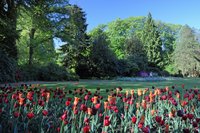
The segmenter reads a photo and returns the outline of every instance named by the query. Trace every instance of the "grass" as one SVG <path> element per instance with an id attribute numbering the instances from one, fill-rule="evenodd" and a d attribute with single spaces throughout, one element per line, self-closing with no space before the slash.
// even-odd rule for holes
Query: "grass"
<path id="1" fill-rule="evenodd" d="M 181 88 L 182 84 L 184 84 L 186 89 L 194 88 L 195 87 L 200 88 L 200 78 L 184 78 L 182 79 L 177 80 L 161 81 L 153 82 L 149 81 L 147 82 L 129 81 L 125 81 L 107 80 L 86 80 L 62 82 L 50 82 L 41 84 L 41 86 L 45 86 L 48 88 L 54 88 L 59 87 L 61 88 L 66 87 L 64 88 L 69 89 L 81 88 L 83 87 L 88 89 L 92 91 L 95 91 L 97 87 L 101 88 L 101 91 L 105 92 L 106 89 L 113 89 L 120 86 L 121 87 L 125 90 L 128 89 L 136 89 L 141 88 L 139 89 L 148 88 L 152 88 L 153 85 L 156 88 L 162 88 L 167 86 L 169 87 L 174 86 L 178 89 Z"/>

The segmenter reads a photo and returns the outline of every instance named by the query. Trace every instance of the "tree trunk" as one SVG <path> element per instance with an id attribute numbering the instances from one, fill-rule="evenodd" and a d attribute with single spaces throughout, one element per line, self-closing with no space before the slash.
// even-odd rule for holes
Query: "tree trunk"
<path id="1" fill-rule="evenodd" d="M 33 62 L 33 53 L 34 49 L 32 48 L 34 48 L 33 44 L 34 36 L 36 30 L 33 28 L 32 28 L 29 34 L 30 41 L 29 48 L 29 65 L 31 66 Z"/>

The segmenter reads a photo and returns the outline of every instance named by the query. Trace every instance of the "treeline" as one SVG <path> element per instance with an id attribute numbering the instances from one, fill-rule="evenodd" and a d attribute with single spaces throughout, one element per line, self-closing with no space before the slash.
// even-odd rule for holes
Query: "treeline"
<path id="1" fill-rule="evenodd" d="M 198 77 L 200 69 L 200 48 L 199 39 L 200 37 L 199 30 L 185 26 L 164 23 L 159 21 L 154 21 L 150 13 L 145 17 L 131 17 L 123 20 L 118 19 L 104 25 L 100 25 L 87 33 L 86 14 L 82 9 L 76 5 L 71 5 L 67 0 L 48 0 L 44 1 L 28 0 L 6 0 L 0 2 L 0 58 L 0 82 L 11 81 L 38 80 L 76 80 L 79 78 L 111 78 L 117 76 L 138 76 L 140 72 L 155 72 L 163 76 L 173 75 L 176 76 L 192 76 Z M 55 49 L 55 38 L 61 39 L 64 44 L 59 49 Z"/>

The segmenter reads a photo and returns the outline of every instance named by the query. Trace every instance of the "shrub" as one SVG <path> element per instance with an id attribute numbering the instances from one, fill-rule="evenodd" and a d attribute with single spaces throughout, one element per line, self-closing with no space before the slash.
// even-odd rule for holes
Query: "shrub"
<path id="1" fill-rule="evenodd" d="M 1 56 L 0 61 L 0 82 L 11 82 L 15 81 L 15 75 L 16 67 L 16 63 L 14 59 L 8 57 L 4 52 L 0 51 L 0 58 Z"/>
<path id="2" fill-rule="evenodd" d="M 20 66 L 20 80 L 23 81 L 29 81 L 34 80 L 34 81 L 38 80 L 43 81 L 55 81 L 72 80 L 77 80 L 80 78 L 77 75 L 70 73 L 63 67 L 60 66 L 54 63 L 50 63 L 44 66 L 36 65 L 31 65 L 33 66 L 26 65 Z"/>

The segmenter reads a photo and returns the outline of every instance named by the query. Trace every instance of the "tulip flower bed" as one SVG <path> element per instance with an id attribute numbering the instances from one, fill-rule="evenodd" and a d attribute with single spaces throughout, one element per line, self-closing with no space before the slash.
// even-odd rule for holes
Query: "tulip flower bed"
<path id="1" fill-rule="evenodd" d="M 97 88 L 96 92 L 92 93 L 85 88 L 70 90 L 58 88 L 54 89 L 49 89 L 45 87 L 35 86 L 30 87 L 24 86 L 16 88 L 12 87 L 1 87 L 0 92 L 0 132 L 6 132 L 4 133 L 15 132 L 13 133 L 22 132 L 32 133 L 41 132 L 53 133 L 57 132 L 64 133 L 62 132 L 81 133 L 125 133 L 130 132 L 134 133 L 143 132 L 143 133 L 156 132 L 162 133 L 183 132 L 187 133 L 192 132 L 198 133 L 200 126 L 200 92 L 197 88 L 187 89 L 183 86 L 177 90 L 173 87 L 158 88 L 152 89 L 138 89 L 124 90 L 120 87 L 107 91 L 107 97 L 103 96 L 100 92 L 100 88 Z"/>

